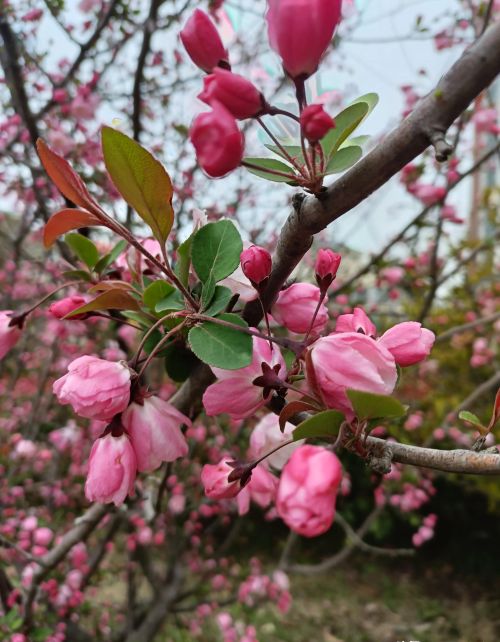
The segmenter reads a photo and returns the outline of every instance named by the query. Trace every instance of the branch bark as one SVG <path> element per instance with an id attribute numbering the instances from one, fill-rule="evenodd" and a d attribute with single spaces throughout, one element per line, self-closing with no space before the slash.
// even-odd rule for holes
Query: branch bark
<path id="1" fill-rule="evenodd" d="M 273 263 L 273 269 L 268 285 L 261 298 L 267 309 L 273 303 L 283 284 L 312 244 L 313 236 L 364 200 L 428 147 L 439 131 L 443 134 L 479 94 L 490 85 L 500 71 L 500 22 L 493 25 L 471 46 L 467 49 L 440 81 L 436 87 L 395 130 L 391 133 L 371 152 L 325 191 L 319 199 L 314 196 L 300 196 L 295 202 L 294 210 L 287 220 L 281 232 Z M 246 306 L 245 317 L 254 326 L 261 318 L 260 306 L 252 302 Z"/>

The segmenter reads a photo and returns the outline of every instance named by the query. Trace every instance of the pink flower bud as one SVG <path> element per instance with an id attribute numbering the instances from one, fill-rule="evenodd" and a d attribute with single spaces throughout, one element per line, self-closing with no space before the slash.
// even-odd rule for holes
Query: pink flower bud
<path id="1" fill-rule="evenodd" d="M 315 311 L 321 296 L 320 290 L 317 286 L 307 283 L 295 283 L 286 289 L 281 291 L 277 300 L 272 307 L 271 314 L 277 322 L 285 326 L 288 330 L 298 333 L 304 333 L 308 331 Z M 327 323 L 328 317 L 328 310 L 323 303 L 318 312 L 312 330 L 317 333 L 321 331 Z"/>
<path id="2" fill-rule="evenodd" d="M 355 332 L 340 332 L 321 338 L 313 344 L 306 356 L 307 380 L 311 388 L 317 392 L 327 406 L 343 412 L 349 420 L 354 417 L 352 406 L 346 394 L 346 389 L 354 389 L 377 394 L 388 395 L 393 392 L 397 379 L 397 370 L 393 356 L 382 344 L 363 334 Z"/>
<path id="3" fill-rule="evenodd" d="M 414 322 L 403 322 L 392 327 L 383 334 L 378 341 L 379 344 L 384 346 L 393 356 L 397 364 L 401 366 L 409 366 L 417 363 L 423 360 L 429 355 L 435 340 L 435 336 L 433 332 L 425 328 L 422 328 L 420 323 Z"/>
<path id="4" fill-rule="evenodd" d="M 208 464 L 204 465 L 201 474 L 201 480 L 204 487 L 206 496 L 212 499 L 227 499 L 235 497 L 241 490 L 239 479 L 229 483 L 228 477 L 234 469 L 228 463 L 232 458 L 225 458 L 215 465 Z"/>
<path id="5" fill-rule="evenodd" d="M 70 404 L 79 416 L 102 421 L 110 421 L 114 416 L 127 408 L 130 398 L 130 370 L 124 362 L 111 362 L 91 356 L 83 356 L 70 363 L 67 374 L 55 381 L 53 385 L 53 391 L 61 404 Z"/>
<path id="6" fill-rule="evenodd" d="M 85 304 L 85 298 L 78 295 L 72 295 L 56 301 L 49 306 L 48 311 L 52 316 L 58 319 L 62 319 L 73 311 Z M 75 320 L 84 318 L 87 314 L 79 314 L 68 320 Z"/>
<path id="7" fill-rule="evenodd" d="M 272 267 L 272 259 L 270 253 L 260 246 L 253 245 L 241 252 L 240 259 L 241 267 L 244 274 L 251 282 L 257 285 L 269 277 Z"/>
<path id="8" fill-rule="evenodd" d="M 47 527 L 42 527 L 36 529 L 34 533 L 34 542 L 40 546 L 46 547 L 51 541 L 53 537 L 53 533 L 51 529 Z"/>
<path id="9" fill-rule="evenodd" d="M 109 434 L 96 440 L 93 444 L 88 463 L 88 474 L 85 486 L 85 494 L 88 500 L 103 503 L 113 503 L 117 506 L 121 505 L 127 496 L 133 493 L 137 467 L 135 454 L 129 439 L 124 433 L 118 437 Z"/>
<path id="10" fill-rule="evenodd" d="M 137 467 L 139 472 L 150 472 L 158 468 L 162 462 L 170 462 L 187 455 L 188 445 L 180 429 L 181 425 L 191 426 L 191 421 L 170 404 L 155 396 L 144 398 L 143 404 L 133 402 L 122 415 L 122 423 L 129 436 L 137 458 Z"/>
<path id="11" fill-rule="evenodd" d="M 264 99 L 262 95 L 259 91 L 252 83 L 242 76 L 231 72 L 225 69 L 215 68 L 212 74 L 204 78 L 204 87 L 202 92 L 198 96 L 199 99 L 211 106 L 214 101 L 221 103 L 236 119 L 244 119 L 252 117 L 262 111 L 264 103 Z"/>
<path id="12" fill-rule="evenodd" d="M 18 341 L 21 335 L 21 329 L 16 325 L 11 326 L 10 323 L 12 319 L 12 312 L 8 310 L 0 311 L 0 359 L 2 359 Z"/>
<path id="13" fill-rule="evenodd" d="M 267 15 L 269 39 L 271 46 L 281 57 L 286 71 L 293 78 L 310 76 L 317 70 L 321 58 L 332 40 L 334 31 L 340 19 L 341 5 L 341 0 L 268 0 L 269 9 Z"/>
<path id="14" fill-rule="evenodd" d="M 312 104 L 304 108 L 300 116 L 300 122 L 303 134 L 312 144 L 322 139 L 335 125 L 334 120 L 327 114 L 322 105 L 318 104 Z"/>
<path id="15" fill-rule="evenodd" d="M 341 255 L 334 252 L 330 249 L 321 248 L 318 252 L 315 267 L 316 279 L 320 287 L 324 286 L 328 287 L 332 283 L 335 278 L 341 262 Z"/>
<path id="16" fill-rule="evenodd" d="M 193 62 L 204 71 L 209 72 L 221 62 L 228 64 L 228 55 L 226 51 L 216 28 L 206 13 L 197 8 L 188 20 L 180 33 L 181 40 L 188 54 Z"/>
<path id="17" fill-rule="evenodd" d="M 234 170 L 240 165 L 244 151 L 244 136 L 239 130 L 234 116 L 221 104 L 213 101 L 212 111 L 200 114 L 193 122 L 190 132 L 190 138 L 195 148 L 198 162 L 204 171 L 211 177 L 221 177 Z"/>
<path id="18" fill-rule="evenodd" d="M 361 307 L 355 307 L 353 313 L 349 314 L 339 315 L 336 322 L 336 332 L 358 332 L 370 337 L 375 338 L 377 333 L 375 325 L 373 323 Z"/>
<path id="19" fill-rule="evenodd" d="M 308 445 L 304 445 L 295 451 L 282 471 L 278 489 L 276 506 L 278 514 L 283 520 L 294 532 L 307 537 L 314 537 L 325 533 L 332 525 L 335 514 L 335 502 L 338 488 L 342 478 L 342 468 L 337 456 L 324 448 Z"/>

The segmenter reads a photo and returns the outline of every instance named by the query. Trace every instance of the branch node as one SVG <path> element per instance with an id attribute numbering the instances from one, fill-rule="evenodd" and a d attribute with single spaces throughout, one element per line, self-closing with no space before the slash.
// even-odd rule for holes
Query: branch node
<path id="1" fill-rule="evenodd" d="M 445 132 L 439 130 L 435 130 L 430 133 L 429 138 L 431 143 L 435 150 L 435 157 L 438 162 L 446 162 L 454 150 L 453 146 L 446 140 L 445 136 Z"/>
<path id="2" fill-rule="evenodd" d="M 384 442 L 383 444 L 377 444 L 370 448 L 366 460 L 367 465 L 375 472 L 383 475 L 391 472 L 393 454 L 391 448 L 387 446 Z"/>

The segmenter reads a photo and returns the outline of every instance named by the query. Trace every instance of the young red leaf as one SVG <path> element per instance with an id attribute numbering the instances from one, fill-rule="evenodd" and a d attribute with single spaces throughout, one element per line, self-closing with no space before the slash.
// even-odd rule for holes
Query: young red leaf
<path id="1" fill-rule="evenodd" d="M 115 289 L 111 290 L 107 290 L 88 303 L 74 310 L 64 318 L 70 318 L 76 315 L 92 312 L 106 310 L 132 310 L 136 311 L 140 310 L 137 300 L 125 291 L 121 289 Z"/>
<path id="2" fill-rule="evenodd" d="M 72 230 L 84 227 L 102 225 L 102 222 L 94 215 L 86 211 L 77 209 L 64 209 L 52 215 L 45 226 L 43 232 L 43 241 L 46 248 L 50 247 L 58 237 Z"/>
<path id="3" fill-rule="evenodd" d="M 120 131 L 107 127 L 102 127 L 102 144 L 105 163 L 108 172 L 115 186 L 126 201 L 139 215 L 151 229 L 156 239 L 161 243 L 165 243 L 173 224 L 174 216 L 172 205 L 173 188 L 169 175 L 158 160 L 138 143 Z"/>
<path id="4" fill-rule="evenodd" d="M 41 161 L 48 175 L 53 182 L 64 196 L 77 206 L 92 210 L 98 209 L 98 206 L 91 196 L 82 180 L 65 159 L 50 149 L 42 139 L 37 139 L 37 150 Z"/>
<path id="5" fill-rule="evenodd" d="M 495 401 L 490 422 L 488 426 L 489 432 L 494 428 L 496 424 L 500 419 L 500 388 L 496 394 Z"/>
<path id="6" fill-rule="evenodd" d="M 306 411 L 317 411 L 318 409 L 313 405 L 304 401 L 292 401 L 285 406 L 281 412 L 279 416 L 279 424 L 281 432 L 284 432 L 285 426 L 288 420 L 298 413 Z"/>

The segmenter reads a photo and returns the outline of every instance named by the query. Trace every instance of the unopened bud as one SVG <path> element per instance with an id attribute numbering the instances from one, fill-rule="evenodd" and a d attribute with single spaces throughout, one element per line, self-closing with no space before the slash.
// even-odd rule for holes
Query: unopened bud
<path id="1" fill-rule="evenodd" d="M 315 267 L 316 279 L 320 288 L 328 288 L 335 278 L 341 262 L 341 255 L 332 251 L 333 250 L 323 248 L 318 251 Z"/>
<path id="2" fill-rule="evenodd" d="M 270 253 L 260 246 L 254 245 L 243 251 L 240 256 L 241 267 L 244 274 L 252 283 L 255 287 L 260 284 L 269 277 L 272 267 L 272 259 Z"/>

